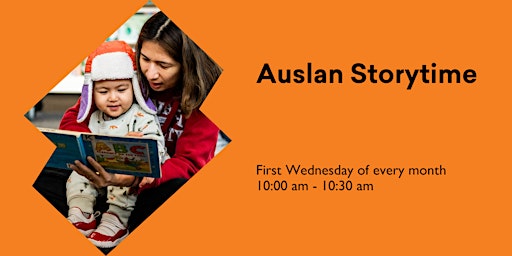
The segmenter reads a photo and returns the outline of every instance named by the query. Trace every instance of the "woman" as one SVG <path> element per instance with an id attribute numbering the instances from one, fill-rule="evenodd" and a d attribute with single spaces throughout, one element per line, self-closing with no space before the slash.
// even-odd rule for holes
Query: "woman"
<path id="1" fill-rule="evenodd" d="M 149 18 L 142 28 L 136 46 L 136 53 L 138 73 L 142 92 L 148 106 L 156 109 L 159 121 L 166 140 L 167 153 L 172 157 L 162 164 L 162 177 L 142 184 L 140 179 L 130 175 L 112 174 L 107 172 L 96 162 L 92 158 L 88 159 L 92 169 L 77 161 L 69 167 L 87 178 L 98 187 L 115 186 L 129 186 L 140 189 L 139 199 L 129 221 L 130 230 L 134 229 L 182 185 L 197 172 L 214 156 L 219 130 L 198 108 L 205 98 L 221 72 L 220 67 L 215 63 L 170 20 L 161 11 Z M 74 106 L 67 110 L 62 119 L 59 128 L 66 130 L 84 131 L 88 132 L 88 116 L 84 116 L 83 105 L 80 100 Z M 39 191 L 62 212 L 65 212 L 59 198 L 59 192 L 50 192 L 43 187 L 44 179 L 41 175 L 33 186 Z"/>

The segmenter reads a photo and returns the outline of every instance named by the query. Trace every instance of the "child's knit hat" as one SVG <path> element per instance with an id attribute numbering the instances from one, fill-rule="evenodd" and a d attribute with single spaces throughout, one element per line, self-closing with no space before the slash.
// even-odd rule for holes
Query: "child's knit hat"
<path id="1" fill-rule="evenodd" d="M 108 41 L 99 46 L 95 51 L 88 56 L 85 66 L 84 83 L 82 90 L 80 102 L 80 107 L 77 119 L 77 122 L 80 123 L 86 120 L 91 111 L 91 107 L 93 103 L 93 81 L 124 79 L 132 79 L 134 96 L 138 104 L 146 111 L 151 114 L 156 114 L 156 108 L 149 98 L 145 100 L 139 83 L 137 77 L 137 68 L 135 60 L 135 55 L 132 48 L 125 41 Z"/>

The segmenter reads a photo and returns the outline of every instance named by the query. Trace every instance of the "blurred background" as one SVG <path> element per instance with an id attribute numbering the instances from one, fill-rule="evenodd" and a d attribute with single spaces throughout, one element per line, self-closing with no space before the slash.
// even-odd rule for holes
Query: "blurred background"
<path id="1" fill-rule="evenodd" d="M 50 93 L 41 100 L 31 111 L 33 111 L 33 116 L 29 118 L 36 127 L 54 128 L 58 128 L 61 119 L 63 114 L 67 109 L 75 104 L 79 98 L 79 94 L 54 94 Z"/>
<path id="2" fill-rule="evenodd" d="M 32 108 L 24 116 L 31 121 L 36 127 L 53 128 L 58 128 L 63 114 L 67 109 L 75 104 L 80 96 L 84 79 L 83 75 L 86 56 L 84 56 L 84 59 L 62 80 L 42 99 Z M 160 11 L 150 0 L 143 6 L 119 28 L 108 37 L 105 41 L 118 40 L 122 40 L 126 42 L 134 48 L 140 31 L 145 21 L 151 17 L 155 13 Z M 231 140 L 222 132 L 220 132 L 216 153 L 220 152 Z"/>
<path id="3" fill-rule="evenodd" d="M 84 59 L 61 81 L 49 92 L 49 94 L 40 101 L 31 109 L 27 112 L 25 116 L 34 123 L 35 126 L 51 128 L 58 128 L 58 124 L 65 110 L 74 104 L 80 95 L 84 79 L 83 77 L 84 71 L 85 60 L 87 56 L 84 56 Z M 118 40 L 122 40 L 126 42 L 134 48 L 140 31 L 146 20 L 160 10 L 150 0 L 143 6 L 119 28 L 108 37 L 105 41 Z"/>

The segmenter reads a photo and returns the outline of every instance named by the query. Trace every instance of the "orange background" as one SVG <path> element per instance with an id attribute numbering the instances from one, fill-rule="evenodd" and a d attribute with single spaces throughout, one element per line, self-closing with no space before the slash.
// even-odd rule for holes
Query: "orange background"
<path id="1" fill-rule="evenodd" d="M 109 255 L 459 255 L 510 255 L 511 222 L 510 201 L 510 81 L 510 5 L 505 1 L 483 1 L 479 3 L 435 1 L 415 5 L 409 1 L 310 1 L 258 1 L 239 3 L 231 1 L 154 1 L 156 4 L 225 70 L 201 109 L 234 141 Z M 2 186 L 1 237 L 2 251 L 23 255 L 102 255 L 31 187 L 54 147 L 22 116 L 89 53 L 143 5 L 145 1 L 107 1 L 93 0 L 77 3 L 66 1 L 8 1 L 2 15 L 2 119 Z M 447 170 L 447 176 L 413 177 L 351 177 L 352 182 L 374 183 L 374 192 L 326 192 L 319 190 L 304 192 L 257 192 L 257 180 L 264 179 L 321 184 L 326 177 L 264 177 L 256 175 L 256 164 L 282 167 L 286 164 L 357 167 L 434 167 L 442 164 Z M 406 84 L 355 84 L 350 81 L 350 66 L 358 62 L 379 67 L 415 69 L 436 62 L 438 68 L 475 69 L 478 75 L 475 84 L 423 84 L 417 81 L 411 91 L 405 90 Z M 345 72 L 343 85 L 277 85 L 255 83 L 263 64 L 269 63 L 276 68 L 305 68 L 308 61 L 321 68 L 340 68 Z"/>

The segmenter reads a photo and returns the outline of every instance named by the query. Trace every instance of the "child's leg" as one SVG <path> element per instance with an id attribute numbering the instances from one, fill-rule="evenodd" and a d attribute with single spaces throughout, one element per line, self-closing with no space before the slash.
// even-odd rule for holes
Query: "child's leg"
<path id="1" fill-rule="evenodd" d="M 83 176 L 74 171 L 73 171 L 69 177 L 66 184 L 66 193 L 67 201 L 69 208 L 76 207 L 81 208 L 82 212 L 92 214 L 94 211 L 93 207 L 96 201 L 96 197 L 98 196 L 98 192 L 91 182 Z"/>
<path id="2" fill-rule="evenodd" d="M 103 214 L 101 221 L 96 230 L 89 236 L 89 240 L 95 245 L 101 248 L 111 248 L 117 246 L 129 233 L 127 226 L 129 217 L 135 205 L 137 194 L 129 194 L 130 187 L 119 187 L 109 186 L 107 189 L 107 202 L 109 205 L 108 211 Z"/>
<path id="3" fill-rule="evenodd" d="M 108 212 L 113 213 L 118 216 L 123 225 L 126 227 L 128 226 L 128 220 L 132 211 L 133 211 L 137 198 L 137 194 L 130 194 L 130 187 L 123 187 L 109 186 L 107 189 L 107 202 L 109 206 Z"/>
<path id="4" fill-rule="evenodd" d="M 66 185 L 66 192 L 67 202 L 69 207 L 67 220 L 68 219 L 83 235 L 88 236 L 93 232 L 96 227 L 96 218 L 99 214 L 95 214 L 93 209 L 98 192 L 92 184 L 84 177 L 73 171 L 68 178 Z"/>

